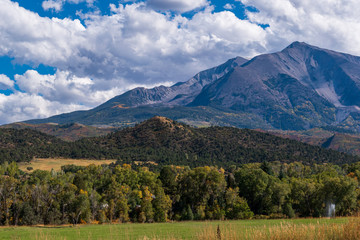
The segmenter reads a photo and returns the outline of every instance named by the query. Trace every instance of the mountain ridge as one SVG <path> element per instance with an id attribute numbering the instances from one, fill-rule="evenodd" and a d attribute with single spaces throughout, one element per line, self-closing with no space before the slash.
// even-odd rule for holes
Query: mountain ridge
<path id="1" fill-rule="evenodd" d="M 36 123 L 55 122 L 60 123 L 77 122 L 89 125 L 99 125 L 124 126 L 131 125 L 156 115 L 160 115 L 195 125 L 216 125 L 267 129 L 304 130 L 316 127 L 333 126 L 358 132 L 360 128 L 360 57 L 350 55 L 316 47 L 305 43 L 295 42 L 279 52 L 260 55 L 249 60 L 239 57 L 231 59 L 219 66 L 200 72 L 188 81 L 175 84 L 170 87 L 161 86 L 150 89 L 137 88 L 115 97 L 95 108 L 87 111 L 80 111 L 51 117 L 47 119 L 25 121 L 29 123 Z"/>

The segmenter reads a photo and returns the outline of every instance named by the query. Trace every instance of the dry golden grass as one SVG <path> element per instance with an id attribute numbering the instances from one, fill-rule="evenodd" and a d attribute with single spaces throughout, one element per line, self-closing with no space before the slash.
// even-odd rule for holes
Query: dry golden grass
<path id="1" fill-rule="evenodd" d="M 344 224 L 302 224 L 298 225 L 289 223 L 285 223 L 277 226 L 270 226 L 272 227 L 265 226 L 262 228 L 255 228 L 247 230 L 240 235 L 235 230 L 231 228 L 231 226 L 224 229 L 218 227 L 210 226 L 207 227 L 197 234 L 197 240 L 238 240 L 236 239 L 257 240 L 314 240 L 355 240 L 360 239 L 360 217 L 355 218 L 350 218 L 348 222 Z"/>
<path id="2" fill-rule="evenodd" d="M 109 164 L 114 162 L 117 160 L 99 160 L 77 159 L 73 159 L 53 158 L 49 158 L 45 159 L 40 158 L 32 160 L 30 163 L 19 163 L 19 167 L 22 171 L 26 172 L 30 172 L 26 168 L 31 167 L 35 170 L 39 169 L 40 170 L 44 170 L 51 171 L 53 168 L 56 172 L 57 171 L 61 170 L 61 166 L 67 165 L 71 165 L 71 164 L 79 166 L 88 166 L 92 164 L 99 165 L 105 164 Z"/>

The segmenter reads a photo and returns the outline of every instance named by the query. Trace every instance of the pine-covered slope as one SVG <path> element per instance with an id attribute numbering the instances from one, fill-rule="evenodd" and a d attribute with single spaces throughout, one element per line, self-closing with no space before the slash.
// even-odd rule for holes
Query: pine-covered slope
<path id="1" fill-rule="evenodd" d="M 0 163 L 14 161 L 18 162 L 29 161 L 35 157 L 55 157 L 60 156 L 62 152 L 66 151 L 69 147 L 67 143 L 53 136 L 48 135 L 35 130 L 27 129 L 12 129 L 0 128 Z"/>
<path id="2" fill-rule="evenodd" d="M 76 143 L 93 150 L 88 157 L 97 156 L 101 158 L 117 158 L 126 161 L 133 161 L 154 162 L 162 165 L 167 164 L 196 166 L 203 165 L 213 165 L 226 166 L 235 165 L 252 162 L 275 161 L 289 162 L 298 161 L 313 163 L 331 162 L 340 164 L 350 162 L 358 161 L 360 158 L 331 150 L 324 149 L 320 147 L 310 145 L 293 140 L 277 137 L 273 135 L 252 130 L 226 127 L 193 128 L 188 126 L 163 117 L 154 117 L 133 127 L 127 128 L 103 137 L 83 139 Z M 79 151 L 79 155 L 74 154 L 74 157 L 83 157 Z"/>
<path id="3" fill-rule="evenodd" d="M 357 157 L 288 139 L 277 137 L 273 135 L 252 130 L 226 127 L 193 128 L 164 117 L 154 117 L 133 127 L 126 128 L 102 137 L 85 138 L 74 142 L 66 142 L 39 132 L 31 130 L 0 129 L 0 161 L 27 161 L 35 157 L 40 157 L 44 158 L 51 157 L 102 159 L 117 159 L 123 162 L 157 165 L 185 165 L 194 166 L 215 165 L 226 167 L 252 162 L 275 161 L 289 162 L 298 161 L 309 163 L 320 163 L 327 162 L 340 164 L 360 161 L 360 157 Z"/>

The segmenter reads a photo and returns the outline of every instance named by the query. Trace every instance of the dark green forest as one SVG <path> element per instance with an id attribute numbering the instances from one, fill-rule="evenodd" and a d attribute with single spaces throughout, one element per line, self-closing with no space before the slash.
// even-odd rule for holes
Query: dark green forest
<path id="1" fill-rule="evenodd" d="M 134 170 L 129 164 L 106 166 L 91 165 L 87 167 L 64 166 L 60 172 L 35 170 L 31 173 L 24 173 L 19 170 L 16 163 L 12 162 L 0 165 L 0 225 L 62 224 L 130 222 L 162 222 L 166 221 L 232 219 L 314 217 L 325 216 L 325 204 L 330 201 L 336 205 L 336 216 L 345 216 L 355 214 L 360 208 L 360 193 L 359 189 L 360 163 L 346 164 L 341 167 L 329 164 L 314 164 L 310 166 L 297 162 L 291 163 L 269 162 L 245 164 L 240 167 L 233 166 L 229 171 L 222 168 L 205 166 L 194 168 L 175 166 L 163 166 L 158 173 L 150 171 L 145 166 Z"/>
<path id="2" fill-rule="evenodd" d="M 254 162 L 268 162 L 277 161 L 289 163 L 296 161 L 309 164 L 318 163 L 327 163 L 342 164 L 360 161 L 359 157 L 291 140 L 252 130 L 227 127 L 194 128 L 163 117 L 155 117 L 137 125 L 115 132 L 102 137 L 86 138 L 73 142 L 66 142 L 54 137 L 35 131 L 27 129 L 20 130 L 10 129 L 0 129 L 0 162 L 23 161 L 29 161 L 34 158 L 61 157 L 79 159 L 115 159 L 122 163 L 132 163 L 137 160 L 152 169 L 167 165 L 184 165 L 192 167 L 211 165 L 227 168 L 231 166 Z"/>

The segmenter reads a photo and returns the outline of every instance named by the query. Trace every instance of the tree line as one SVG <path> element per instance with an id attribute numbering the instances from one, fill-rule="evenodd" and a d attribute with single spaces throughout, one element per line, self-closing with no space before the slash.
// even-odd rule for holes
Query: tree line
<path id="1" fill-rule="evenodd" d="M 291 163 L 269 162 L 245 164 L 239 167 L 233 166 L 226 169 L 206 166 L 193 168 L 181 166 L 165 166 L 155 173 L 144 167 L 134 167 L 128 164 L 80 167 L 71 165 L 62 167 L 61 171 L 47 171 L 35 170 L 30 173 L 25 173 L 20 170 L 15 162 L 0 165 L 0 225 L 64 224 L 128 222 L 164 222 L 166 221 L 264 218 L 318 217 L 325 215 L 325 204 L 330 201 L 336 205 L 336 215 L 341 216 L 351 215 L 359 210 L 360 202 L 359 178 L 360 174 L 360 163 L 340 166 L 328 164 L 319 164 L 308 165 L 297 162 Z"/>

